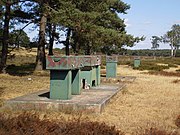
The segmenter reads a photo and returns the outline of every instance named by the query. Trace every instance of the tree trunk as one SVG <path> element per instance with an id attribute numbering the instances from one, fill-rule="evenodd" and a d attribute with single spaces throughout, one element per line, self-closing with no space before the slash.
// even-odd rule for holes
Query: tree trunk
<path id="1" fill-rule="evenodd" d="M 49 44 L 49 54 L 47 55 L 53 55 L 53 47 L 54 41 L 56 30 L 56 25 L 54 24 L 49 24 L 49 39 L 50 37 Z"/>
<path id="2" fill-rule="evenodd" d="M 45 61 L 46 63 L 45 56 L 45 42 L 46 44 L 45 36 L 45 32 L 47 19 L 46 14 L 43 14 L 40 21 L 40 25 L 39 38 L 38 47 L 36 61 L 36 69 L 34 70 L 39 71 L 41 71 L 45 69 L 46 68 L 46 64 Z"/>
<path id="3" fill-rule="evenodd" d="M 76 55 L 80 54 L 79 53 L 79 48 L 80 50 L 78 43 L 79 45 L 78 40 L 78 36 L 77 32 L 73 31 L 73 35 L 74 43 L 72 46 L 73 51 L 75 54 Z"/>
<path id="4" fill-rule="evenodd" d="M 174 49 L 174 57 L 176 57 L 176 55 L 178 47 L 175 46 Z"/>
<path id="5" fill-rule="evenodd" d="M 153 53 L 153 57 L 155 61 L 156 59 L 156 49 L 154 49 Z"/>
<path id="6" fill-rule="evenodd" d="M 91 40 L 90 42 L 86 44 L 86 48 L 85 55 L 91 55 L 92 49 L 92 44 L 93 44 Z"/>
<path id="7" fill-rule="evenodd" d="M 69 49 L 70 41 L 69 43 L 70 38 L 71 30 L 72 29 L 68 28 L 67 33 L 66 42 L 65 43 L 66 47 L 65 52 L 66 50 L 66 55 L 70 55 L 70 50 Z"/>
<path id="8" fill-rule="evenodd" d="M 171 57 L 175 56 L 174 55 L 174 49 L 172 45 L 171 46 Z"/>
<path id="9" fill-rule="evenodd" d="M 89 45 L 87 45 L 87 48 L 85 52 L 85 55 L 90 55 L 91 53 L 91 46 Z"/>
<path id="10" fill-rule="evenodd" d="M 4 23 L 3 34 L 3 38 L 2 51 L 2 55 L 0 65 L 0 72 L 5 73 L 6 73 L 6 65 L 8 50 L 8 45 L 9 33 L 9 29 L 10 15 L 10 7 L 11 5 L 7 3 L 6 4 L 5 8 L 6 8 Z"/>

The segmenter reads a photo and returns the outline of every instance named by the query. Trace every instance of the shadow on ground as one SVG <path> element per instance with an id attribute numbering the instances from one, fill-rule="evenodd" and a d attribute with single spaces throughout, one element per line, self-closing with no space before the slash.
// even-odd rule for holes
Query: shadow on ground
<path id="1" fill-rule="evenodd" d="M 2 95 L 4 92 L 5 87 L 0 87 L 0 107 L 3 106 L 3 102 Z"/>
<path id="2" fill-rule="evenodd" d="M 0 87 L 0 97 L 1 97 L 4 91 L 5 87 Z"/>
<path id="3" fill-rule="evenodd" d="M 26 64 L 23 64 L 19 66 L 17 66 L 13 64 L 8 66 L 6 70 L 7 73 L 14 76 L 25 76 L 33 74 L 33 73 L 35 69 L 35 63 L 30 63 Z"/>

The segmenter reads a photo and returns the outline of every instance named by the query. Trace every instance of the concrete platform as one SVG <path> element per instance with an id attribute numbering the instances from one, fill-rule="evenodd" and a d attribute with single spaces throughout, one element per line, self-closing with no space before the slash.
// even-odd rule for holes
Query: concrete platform
<path id="1" fill-rule="evenodd" d="M 45 90 L 34 93 L 27 95 L 19 97 L 6 101 L 5 106 L 3 107 L 13 110 L 29 110 L 48 111 L 61 111 L 67 113 L 81 112 L 86 113 L 101 113 L 106 105 L 114 95 L 118 93 L 125 85 L 123 84 L 113 85 L 115 84 L 109 85 L 105 84 L 107 85 L 101 85 L 97 87 L 94 87 L 88 90 L 83 90 L 81 94 L 82 95 L 73 95 L 71 100 L 55 100 L 49 99 L 49 90 Z"/>
<path id="2" fill-rule="evenodd" d="M 106 83 L 131 83 L 135 81 L 136 77 L 134 76 L 118 76 L 114 78 L 111 78 L 101 77 L 101 82 Z"/>
<path id="3" fill-rule="evenodd" d="M 134 82 L 136 78 L 135 76 L 118 76 L 117 78 L 122 82 Z"/>

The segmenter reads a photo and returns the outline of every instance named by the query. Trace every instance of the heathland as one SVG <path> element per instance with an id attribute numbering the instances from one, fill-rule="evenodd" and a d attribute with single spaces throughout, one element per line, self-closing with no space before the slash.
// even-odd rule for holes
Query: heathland
<path id="1" fill-rule="evenodd" d="M 119 79 L 110 79 L 109 81 L 112 85 L 115 83 L 125 83 L 126 87 L 115 96 L 105 108 L 102 114 L 97 115 L 91 114 L 73 114 L 69 113 L 67 114 L 59 112 L 46 112 L 32 111 L 24 112 L 20 111 L 0 110 L 1 117 L 0 120 L 0 133 L 4 134 L 23 133 L 29 134 L 32 133 L 36 134 L 40 133 L 49 134 L 54 134 L 58 133 L 65 134 L 116 134 L 151 134 L 154 132 L 157 134 L 180 134 L 180 58 L 174 58 L 160 57 L 162 58 L 141 57 L 141 67 L 134 69 L 133 66 L 133 57 L 119 56 L 118 69 L 118 76 L 133 76 L 137 78 L 133 81 L 123 81 Z M 7 74 L 0 74 L 0 106 L 3 106 L 3 102 L 9 99 L 44 89 L 49 89 L 49 71 L 37 72 L 33 72 L 35 59 L 35 52 L 25 52 L 20 50 L 15 52 L 8 60 Z M 104 75 L 106 71 L 105 65 L 102 65 L 101 74 Z M 31 125 L 31 131 L 28 126 L 28 125 Z"/>

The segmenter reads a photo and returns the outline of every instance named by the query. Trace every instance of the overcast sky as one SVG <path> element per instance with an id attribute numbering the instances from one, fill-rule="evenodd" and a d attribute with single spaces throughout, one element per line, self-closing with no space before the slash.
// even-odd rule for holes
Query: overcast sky
<path id="1" fill-rule="evenodd" d="M 125 22 L 127 26 L 127 32 L 133 35 L 138 36 L 143 36 L 143 34 L 146 38 L 146 40 L 140 43 L 139 43 L 134 47 L 131 49 L 150 49 L 151 47 L 151 43 L 150 39 L 153 35 L 160 36 L 164 35 L 168 30 L 170 30 L 172 25 L 175 24 L 180 24 L 180 0 L 121 0 L 124 2 L 128 4 L 132 7 L 128 10 L 126 15 L 120 15 L 121 18 L 125 19 Z M 160 44 L 160 48 L 165 49 L 170 49 L 169 45 Z"/>

